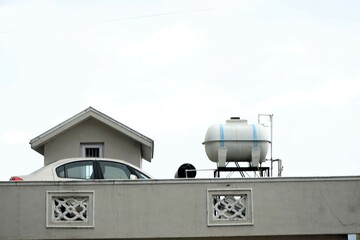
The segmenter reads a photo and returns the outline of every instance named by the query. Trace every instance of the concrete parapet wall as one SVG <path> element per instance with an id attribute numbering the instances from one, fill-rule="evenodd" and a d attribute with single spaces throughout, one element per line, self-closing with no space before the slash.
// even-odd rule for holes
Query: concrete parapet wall
<path id="1" fill-rule="evenodd" d="M 240 239 L 246 236 L 261 240 L 268 236 L 282 240 L 285 235 L 297 240 L 306 235 L 309 239 L 345 239 L 347 233 L 360 233 L 360 177 L 328 177 L 326 178 L 272 178 L 250 179 L 196 179 L 115 181 L 63 182 L 0 182 L 0 239 L 150 239 L 191 238 Z M 85 208 L 78 220 L 67 222 L 57 221 L 58 214 L 54 207 L 66 215 L 66 210 L 58 204 L 67 201 L 68 207 L 75 202 L 80 211 Z M 219 198 L 222 205 L 234 209 L 228 211 L 218 219 L 212 218 L 218 205 L 214 205 L 215 200 Z M 238 210 L 240 217 L 233 218 L 228 214 Z M 86 205 L 78 207 L 85 198 Z M 229 195 L 233 197 L 229 200 L 225 198 Z M 239 202 L 233 203 L 233 199 Z"/>

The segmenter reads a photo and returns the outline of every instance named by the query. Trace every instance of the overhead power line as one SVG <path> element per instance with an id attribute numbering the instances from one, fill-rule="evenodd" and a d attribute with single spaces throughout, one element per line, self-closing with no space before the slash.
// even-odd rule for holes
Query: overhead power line
<path id="1" fill-rule="evenodd" d="M 162 13 L 146 15 L 132 17 L 128 17 L 113 19 L 107 20 L 110 21 L 122 21 L 136 19 L 146 18 L 157 17 L 170 15 L 174 15 L 188 13 L 196 12 L 207 11 L 213 10 L 213 8 L 206 8 L 202 9 L 197 9 L 182 11 L 172 12 Z"/>

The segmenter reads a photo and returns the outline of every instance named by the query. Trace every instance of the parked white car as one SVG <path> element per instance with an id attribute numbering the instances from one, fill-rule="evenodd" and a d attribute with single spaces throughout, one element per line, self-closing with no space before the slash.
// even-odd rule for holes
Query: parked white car
<path id="1" fill-rule="evenodd" d="M 115 159 L 103 158 L 69 158 L 60 160 L 45 166 L 34 172 L 28 175 L 22 176 L 15 176 L 10 178 L 10 181 L 58 181 L 81 180 L 110 179 L 114 180 L 121 179 L 151 179 L 152 177 L 137 167 L 124 161 Z"/>

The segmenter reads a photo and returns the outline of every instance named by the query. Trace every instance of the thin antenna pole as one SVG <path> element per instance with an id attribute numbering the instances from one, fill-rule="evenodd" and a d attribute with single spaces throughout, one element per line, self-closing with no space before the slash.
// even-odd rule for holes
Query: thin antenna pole
<path id="1" fill-rule="evenodd" d="M 270 154 L 271 160 L 271 178 L 273 175 L 273 114 L 271 114 L 269 115 L 270 121 L 270 127 L 271 135 L 270 133 L 271 137 L 270 135 L 271 142 L 270 146 L 271 156 Z"/>

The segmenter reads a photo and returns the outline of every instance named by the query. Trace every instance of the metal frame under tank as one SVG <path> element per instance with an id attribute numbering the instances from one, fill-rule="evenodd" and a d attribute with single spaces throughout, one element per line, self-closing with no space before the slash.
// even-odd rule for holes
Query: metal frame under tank
<path id="1" fill-rule="evenodd" d="M 214 172 L 214 177 L 220 177 L 220 173 L 223 172 L 240 172 L 240 173 L 244 178 L 243 172 L 259 172 L 261 178 L 262 177 L 270 177 L 270 167 L 218 167 Z"/>

